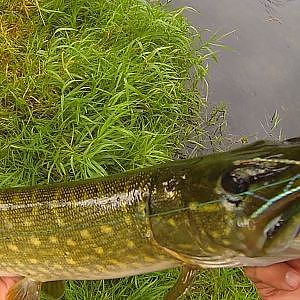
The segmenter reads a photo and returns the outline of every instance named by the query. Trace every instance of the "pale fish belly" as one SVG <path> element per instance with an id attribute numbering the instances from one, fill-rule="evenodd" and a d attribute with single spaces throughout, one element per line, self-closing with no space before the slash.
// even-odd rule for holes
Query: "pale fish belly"
<path id="1" fill-rule="evenodd" d="M 206 268 L 234 267 L 253 266 L 265 266 L 277 263 L 296 259 L 300 259 L 300 234 L 294 240 L 290 242 L 290 245 L 286 248 L 271 255 L 271 254 L 265 256 L 257 257 L 249 257 L 228 249 L 220 256 L 202 257 L 193 257 L 194 262 L 201 267 Z"/>
<path id="2" fill-rule="evenodd" d="M 276 263 L 283 262 L 296 259 L 300 259 L 300 236 L 298 235 L 290 244 L 287 248 L 282 251 L 277 253 L 272 256 L 260 257 L 252 257 L 254 258 L 246 257 L 239 257 L 239 261 L 242 266 L 265 266 L 270 265 Z"/>
<path id="3" fill-rule="evenodd" d="M 53 268 L 49 271 L 49 268 L 38 264 L 33 267 L 31 266 L 27 266 L 28 273 L 30 273 L 30 277 L 31 279 L 43 282 L 47 281 L 64 280 L 91 280 L 112 279 L 125 277 L 158 271 L 161 271 L 166 269 L 178 267 L 180 264 L 174 261 L 164 261 L 158 261 L 144 265 L 136 263 L 135 265 L 123 263 L 118 266 L 115 265 L 107 266 L 105 270 L 96 265 L 90 268 L 86 267 L 80 267 L 80 266 L 68 269 L 62 269 L 61 267 Z M 14 266 L 15 267 L 7 267 L 7 270 L 0 271 L 0 276 L 7 276 L 11 277 L 16 276 L 28 276 L 24 271 L 25 267 L 18 271 L 18 267 Z M 52 272 L 52 275 L 50 271 L 54 271 L 54 275 Z"/>
<path id="4" fill-rule="evenodd" d="M 53 281 L 65 279 L 66 280 L 82 280 L 86 279 L 90 280 L 120 278 L 134 275 L 162 270 L 179 266 L 180 262 L 166 253 L 150 244 L 145 241 L 144 245 L 138 244 L 139 248 L 132 243 L 133 248 L 129 249 L 124 249 L 115 247 L 105 250 L 99 246 L 94 248 L 89 244 L 84 247 L 81 245 L 76 245 L 82 249 L 77 253 L 68 247 L 67 256 L 60 256 L 61 253 L 54 248 L 51 249 L 43 249 L 43 243 L 40 244 L 40 248 L 35 251 L 29 252 L 19 247 L 17 253 L 12 253 L 0 262 L 0 276 L 14 276 L 18 275 L 30 278 L 37 281 Z M 46 255 L 46 250 L 48 250 L 48 255 Z"/>

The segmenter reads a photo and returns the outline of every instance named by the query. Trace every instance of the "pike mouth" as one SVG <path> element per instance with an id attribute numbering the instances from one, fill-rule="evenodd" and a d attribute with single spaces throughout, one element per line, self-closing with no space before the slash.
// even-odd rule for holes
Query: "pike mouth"
<path id="1" fill-rule="evenodd" d="M 290 226 L 296 228 L 292 231 L 294 232 L 293 238 L 297 238 L 299 236 L 300 232 L 300 224 L 293 224 L 293 221 L 289 222 L 289 220 L 284 218 L 282 215 L 280 215 L 272 220 L 266 227 L 264 232 L 267 239 L 271 239 L 276 237 L 277 234 L 280 234 L 281 231 L 285 229 L 283 228 Z"/>
<path id="2" fill-rule="evenodd" d="M 289 210 L 284 212 L 280 215 L 274 218 L 265 226 L 264 233 L 265 237 L 265 241 L 263 246 L 265 253 L 276 253 L 280 252 L 289 247 L 294 240 L 299 237 L 300 233 L 300 213 L 299 211 L 295 213 L 291 213 L 291 210 Z"/>
<path id="3" fill-rule="evenodd" d="M 283 192 L 272 198 L 266 203 L 251 215 L 251 217 L 258 227 L 263 229 L 263 233 L 265 240 L 263 248 L 265 249 L 279 246 L 284 247 L 284 244 L 289 244 L 293 240 L 300 235 L 300 185 L 296 186 L 296 187 L 284 190 Z M 298 180 L 299 175 L 298 173 L 297 178 Z"/>
<path id="4" fill-rule="evenodd" d="M 272 239 L 276 234 L 277 232 L 278 234 L 280 230 L 286 223 L 286 222 L 282 217 L 281 215 L 275 218 L 266 226 L 265 231 L 265 235 L 268 239 Z M 299 226 L 298 231 L 300 228 Z"/>
<path id="5" fill-rule="evenodd" d="M 294 239 L 295 238 L 297 238 L 299 236 L 300 232 L 300 225 L 299 225 L 296 231 Z"/>

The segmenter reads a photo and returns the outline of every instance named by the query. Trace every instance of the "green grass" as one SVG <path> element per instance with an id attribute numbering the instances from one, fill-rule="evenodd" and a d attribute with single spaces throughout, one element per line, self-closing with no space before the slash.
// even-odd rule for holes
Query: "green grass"
<path id="1" fill-rule="evenodd" d="M 198 125 L 205 110 L 205 101 L 196 87 L 199 81 L 204 81 L 208 71 L 207 62 L 213 55 L 212 48 L 216 41 L 214 36 L 208 41 L 202 41 L 200 34 L 190 26 L 182 15 L 182 10 L 170 12 L 158 4 L 151 5 L 135 0 L 0 0 L 0 183 L 0 187 L 27 185 L 103 176 L 124 170 L 154 164 L 172 159 L 181 147 L 183 138 L 193 133 L 199 145 L 207 132 Z M 69 282 L 65 299 L 159 299 L 174 282 L 179 271 L 174 270 L 122 279 L 93 282 Z M 226 270 L 205 272 L 198 278 L 188 299 L 257 299 L 251 285 L 242 275 L 240 271 Z"/>
<path id="2" fill-rule="evenodd" d="M 179 274 L 179 270 L 167 270 L 167 271 L 148 274 L 121 279 L 92 282 L 85 281 L 75 282 L 69 282 L 66 291 L 65 299 L 108 300 L 114 299 L 143 300 L 151 300 L 162 299 L 165 294 L 174 284 Z M 211 300 L 255 300 L 259 299 L 254 288 L 243 275 L 242 271 L 238 269 L 225 269 L 221 270 L 206 270 L 199 274 L 188 294 L 182 298 L 188 300 L 192 299 Z"/>

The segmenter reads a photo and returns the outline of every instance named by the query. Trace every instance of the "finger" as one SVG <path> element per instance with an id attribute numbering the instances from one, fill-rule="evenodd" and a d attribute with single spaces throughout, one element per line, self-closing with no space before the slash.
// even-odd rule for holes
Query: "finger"
<path id="1" fill-rule="evenodd" d="M 300 259 L 295 259 L 297 260 L 292 260 L 287 262 L 288 266 L 289 264 L 290 266 L 298 271 L 299 270 L 300 272 Z"/>
<path id="2" fill-rule="evenodd" d="M 300 273 L 296 272 L 296 270 L 286 263 L 280 263 L 269 266 L 263 267 L 249 267 L 245 269 L 245 273 L 250 279 L 256 283 L 263 283 L 272 287 L 279 290 L 293 290 L 300 286 Z"/>
<path id="3" fill-rule="evenodd" d="M 267 300 L 299 300 L 300 298 L 300 290 L 298 289 L 297 289 L 293 291 L 285 292 L 281 291 L 274 295 L 269 297 L 262 297 L 262 299 Z"/>
<path id="4" fill-rule="evenodd" d="M 0 277 L 0 300 L 5 300 L 8 298 L 6 297 L 9 289 L 17 282 L 23 278 L 18 276 L 13 277 L 9 277 L 3 276 L 4 277 Z"/>
<path id="5" fill-rule="evenodd" d="M 24 277 L 16 276 L 11 276 L 13 277 L 8 276 L 4 276 L 0 278 L 1 281 L 7 288 L 8 289 L 12 286 L 17 282 L 23 278 Z"/>

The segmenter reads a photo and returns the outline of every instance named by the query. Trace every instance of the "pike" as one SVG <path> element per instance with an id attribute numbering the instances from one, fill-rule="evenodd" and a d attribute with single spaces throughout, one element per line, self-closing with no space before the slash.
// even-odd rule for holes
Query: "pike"
<path id="1" fill-rule="evenodd" d="M 166 299 L 176 299 L 185 292 L 200 268 L 210 268 L 267 265 L 300 257 L 300 137 L 281 142 L 262 141 L 231 151 L 144 168 L 98 179 L 41 186 L 11 188 L 0 190 L 0 276 L 12 276 L 19 275 L 25 277 L 9 290 L 8 300 L 39 300 L 42 289 L 55 299 L 59 299 L 64 293 L 64 280 L 92 280 L 118 278 L 182 266 L 183 271 L 176 285 L 167 295 Z"/>

